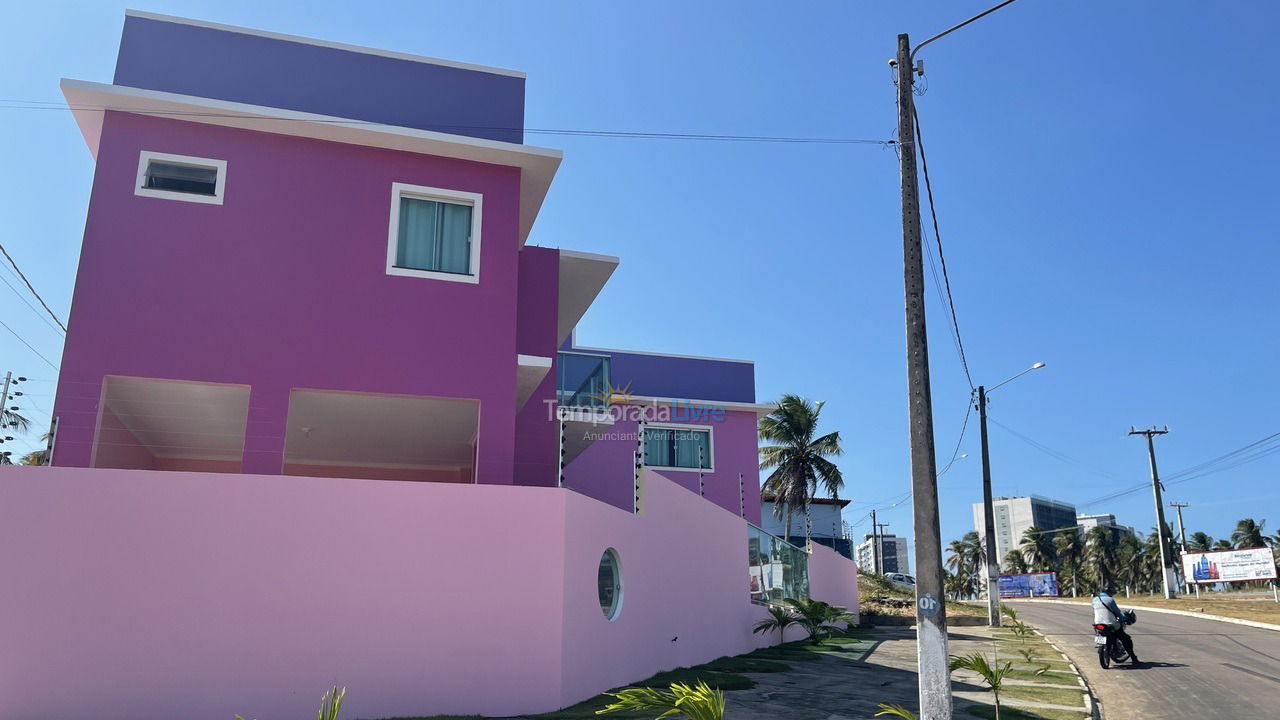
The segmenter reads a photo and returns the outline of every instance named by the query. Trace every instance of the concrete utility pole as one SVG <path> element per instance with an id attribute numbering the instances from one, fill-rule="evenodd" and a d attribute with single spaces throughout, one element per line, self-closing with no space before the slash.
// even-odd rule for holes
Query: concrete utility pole
<path id="1" fill-rule="evenodd" d="M 878 533 L 878 525 L 876 517 L 876 509 L 870 510 L 872 530 L 872 545 L 871 549 L 872 557 L 872 571 L 876 574 L 880 574 L 879 548 Z"/>
<path id="2" fill-rule="evenodd" d="M 1168 544 L 1169 539 L 1166 535 L 1166 527 L 1162 497 L 1162 487 L 1159 479 L 1154 444 L 1154 437 L 1168 433 L 1167 425 L 1162 429 L 1153 428 L 1146 430 L 1139 431 L 1132 427 L 1128 435 L 1143 435 L 1147 439 L 1154 497 L 1157 516 L 1157 528 L 1160 546 L 1164 597 L 1169 600 L 1176 597 L 1173 586 Z"/>
<path id="3" fill-rule="evenodd" d="M 9 398 L 10 387 L 12 380 L 12 371 L 6 372 L 2 390 L 0 390 L 0 409 L 5 409 Z"/>
<path id="4" fill-rule="evenodd" d="M 939 522 L 936 464 L 926 326 L 924 277 L 916 157 L 917 150 L 913 85 L 916 70 L 914 57 L 923 47 L 1016 1 L 1004 0 L 994 6 L 923 41 L 912 50 L 908 34 L 898 34 L 896 58 L 890 62 L 896 71 L 898 121 L 897 136 L 900 163 L 909 418 L 915 545 L 919 716 L 921 720 L 949 720 L 953 714 L 944 595 L 942 551 Z"/>
<path id="5" fill-rule="evenodd" d="M 911 464 L 915 539 L 917 644 L 920 717 L 924 720 L 945 720 L 952 717 L 952 705 L 937 489 L 937 477 L 925 314 L 925 283 L 922 254 L 915 138 L 912 52 L 908 34 L 899 34 L 896 61 L 898 101 L 898 127 L 904 260 L 904 277 Z"/>
<path id="6" fill-rule="evenodd" d="M 878 533 L 877 548 L 877 554 L 880 559 L 881 573 L 885 572 L 884 547 L 883 543 L 884 535 L 883 528 L 889 527 L 889 523 L 879 523 L 877 526 Z"/>
<path id="7" fill-rule="evenodd" d="M 1187 503 L 1170 502 L 1170 505 L 1176 509 L 1178 520 L 1178 529 L 1180 540 L 1181 549 L 1180 556 L 1186 552 L 1186 545 L 1185 526 L 1183 520 L 1182 509 L 1191 506 Z M 1192 585 L 1196 596 L 1198 600 L 1200 596 L 1199 584 L 1191 582 L 1192 578 L 1186 578 L 1184 574 L 1184 585 Z"/>
<path id="8" fill-rule="evenodd" d="M 986 565 L 988 618 L 990 627 L 1001 627 L 998 584 L 999 567 L 994 526 L 994 515 L 988 435 L 986 392 L 985 386 L 978 386 L 977 395 L 980 423 L 980 438 L 982 462 L 984 516 L 984 538 Z"/>
<path id="9" fill-rule="evenodd" d="M 12 372 L 6 372 L 2 390 L 0 390 L 0 417 L 4 417 L 4 413 L 7 412 L 7 407 L 12 379 Z M 9 428 L 8 423 L 0 423 L 0 443 L 5 442 L 4 437 L 5 433 Z M 0 450 L 3 454 L 11 451 L 4 450 Z"/>

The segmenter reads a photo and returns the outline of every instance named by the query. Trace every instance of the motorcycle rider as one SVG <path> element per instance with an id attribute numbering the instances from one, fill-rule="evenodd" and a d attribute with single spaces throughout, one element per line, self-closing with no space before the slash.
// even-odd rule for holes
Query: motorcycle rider
<path id="1" fill-rule="evenodd" d="M 1138 664 L 1139 661 L 1134 651 L 1132 638 L 1125 632 L 1126 617 L 1112 596 L 1110 587 L 1106 586 L 1099 590 L 1092 600 L 1091 604 L 1094 612 L 1094 625 L 1106 625 L 1110 632 L 1120 641 L 1130 657 L 1132 664 Z"/>

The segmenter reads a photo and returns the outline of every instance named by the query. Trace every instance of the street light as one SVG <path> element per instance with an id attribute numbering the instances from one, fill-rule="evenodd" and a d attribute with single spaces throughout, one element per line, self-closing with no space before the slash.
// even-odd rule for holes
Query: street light
<path id="1" fill-rule="evenodd" d="M 976 391 L 979 414 L 983 472 L 984 536 L 986 562 L 988 619 L 991 627 L 999 627 L 1001 623 L 998 586 L 999 564 L 995 542 L 993 501 L 988 440 L 987 407 L 987 394 L 1034 370 L 1045 367 L 1045 362 L 1037 362 L 1030 367 L 1016 374 L 988 390 L 985 386 L 979 386 Z"/>

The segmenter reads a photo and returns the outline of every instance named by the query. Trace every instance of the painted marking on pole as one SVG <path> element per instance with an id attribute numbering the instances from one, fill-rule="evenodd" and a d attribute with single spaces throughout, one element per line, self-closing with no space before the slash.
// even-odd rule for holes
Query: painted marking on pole
<path id="1" fill-rule="evenodd" d="M 917 600 L 917 606 L 921 615 L 925 617 L 932 617 L 936 615 L 941 608 L 941 604 L 936 596 L 930 593 L 926 593 Z"/>

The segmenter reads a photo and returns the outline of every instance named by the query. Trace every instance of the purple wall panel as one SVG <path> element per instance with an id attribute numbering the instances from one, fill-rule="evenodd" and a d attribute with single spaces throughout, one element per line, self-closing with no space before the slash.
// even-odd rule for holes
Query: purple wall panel
<path id="1" fill-rule="evenodd" d="M 519 299 L 517 307 L 517 330 L 516 345 L 518 353 L 553 358 L 553 367 L 516 417 L 516 448 L 515 475 L 517 484 L 554 486 L 556 482 L 558 445 L 557 424 L 547 403 L 556 399 L 556 378 L 555 355 L 556 347 L 559 269 L 559 250 L 526 245 L 520 252 L 519 267 Z"/>
<path id="2" fill-rule="evenodd" d="M 726 402 L 755 402 L 754 363 L 701 358 L 676 357 L 603 349 L 583 348 L 582 353 L 607 354 L 611 357 L 611 381 L 614 386 L 625 387 L 630 382 L 633 395 L 698 400 L 716 400 Z M 570 339 L 563 344 L 562 349 L 570 352 L 576 350 Z"/>
<path id="3" fill-rule="evenodd" d="M 125 20 L 114 80 L 114 84 L 315 113 L 517 143 L 523 142 L 524 78 L 412 61 L 128 15 Z"/>
<path id="4" fill-rule="evenodd" d="M 108 111 L 105 121 L 65 348 L 56 413 L 60 418 L 57 465 L 88 466 L 102 376 L 109 374 L 244 384 L 252 386 L 243 472 L 280 473 L 289 390 L 303 388 L 470 398 L 480 400 L 478 482 L 507 484 L 513 482 L 518 266 L 517 234 L 519 170 L 513 168 Z M 469 284 L 385 275 L 391 184 L 396 181 L 483 193 L 485 210 L 480 284 Z M 227 160 L 225 205 L 210 205 L 135 196 L 134 183 L 141 149 Z"/>

